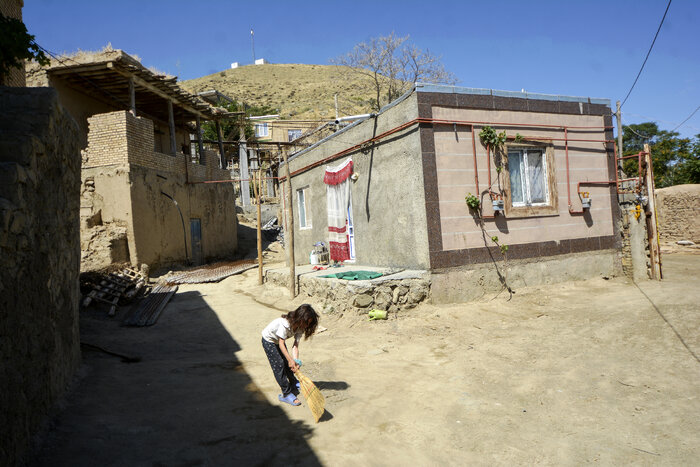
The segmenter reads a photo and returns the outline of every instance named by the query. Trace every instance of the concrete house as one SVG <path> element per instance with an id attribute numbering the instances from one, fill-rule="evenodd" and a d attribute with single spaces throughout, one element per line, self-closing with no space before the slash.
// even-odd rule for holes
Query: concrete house
<path id="1" fill-rule="evenodd" d="M 513 287 L 612 274 L 620 270 L 615 158 L 609 100 L 418 84 L 413 90 L 371 117 L 354 123 L 293 156 L 289 162 L 293 192 L 295 255 L 298 264 L 305 264 L 316 241 L 330 241 L 331 256 L 360 265 L 430 270 L 433 301 L 459 301 L 481 295 L 484 289 L 500 287 L 503 272 Z M 488 127 L 507 136 L 500 150 L 484 144 L 480 135 Z M 482 204 L 481 217 L 464 202 L 467 194 L 475 194 Z M 490 238 L 497 237 L 499 244 L 508 245 L 506 266 L 499 248 Z"/>
<path id="2" fill-rule="evenodd" d="M 79 124 L 82 155 L 81 220 L 82 270 L 94 269 L 118 262 L 156 266 L 187 260 L 198 264 L 209 258 L 228 256 L 235 252 L 237 245 L 237 222 L 232 183 L 205 183 L 231 179 L 224 157 L 222 144 L 205 146 L 201 139 L 201 122 L 207 120 L 217 122 L 232 115 L 181 89 L 175 79 L 145 68 L 139 61 L 120 50 L 107 50 L 102 52 L 83 54 L 52 61 L 48 67 L 28 69 L 28 83 L 32 86 L 50 86 L 56 89 L 61 104 Z"/>

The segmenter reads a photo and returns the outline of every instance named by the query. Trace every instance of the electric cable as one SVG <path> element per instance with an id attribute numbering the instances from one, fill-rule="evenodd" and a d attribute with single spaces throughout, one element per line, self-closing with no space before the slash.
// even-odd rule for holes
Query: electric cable
<path id="1" fill-rule="evenodd" d="M 689 116 L 674 128 L 674 129 L 670 131 L 673 132 L 684 124 L 691 118 L 692 118 L 695 113 L 699 110 L 700 110 L 700 104 Z"/>
<path id="2" fill-rule="evenodd" d="M 630 95 L 636 84 L 642 72 L 652 50 L 661 28 L 663 24 L 666 17 L 668 11 L 673 0 L 669 0 L 668 4 L 655 35 L 644 61 L 631 87 L 622 103 L 620 107 L 624 106 L 625 103 Z"/>

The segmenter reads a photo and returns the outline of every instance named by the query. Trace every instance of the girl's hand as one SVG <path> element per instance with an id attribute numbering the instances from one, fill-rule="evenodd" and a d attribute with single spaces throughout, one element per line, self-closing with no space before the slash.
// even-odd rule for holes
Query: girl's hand
<path id="1" fill-rule="evenodd" d="M 295 372 L 299 369 L 299 365 L 294 361 L 292 360 L 288 362 L 289 366 L 289 368 L 293 371 L 291 372 Z"/>

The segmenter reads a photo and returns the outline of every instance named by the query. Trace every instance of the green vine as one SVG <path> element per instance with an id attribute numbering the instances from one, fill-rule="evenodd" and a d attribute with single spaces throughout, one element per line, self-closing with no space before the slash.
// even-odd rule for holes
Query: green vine
<path id="1" fill-rule="evenodd" d="M 22 68 L 23 60 L 28 59 L 33 59 L 38 61 L 42 65 L 49 65 L 49 60 L 35 41 L 35 37 L 29 34 L 23 22 L 17 19 L 5 17 L 4 15 L 0 14 L 0 44 L 0 80 L 7 76 L 12 68 Z"/>
<path id="2" fill-rule="evenodd" d="M 479 213 L 480 209 L 480 201 L 478 197 L 478 196 L 468 193 L 465 199 L 466 204 L 473 210 Z"/>
<path id="3" fill-rule="evenodd" d="M 479 134 L 479 136 L 481 141 L 484 146 L 489 147 L 495 151 L 498 150 L 502 150 L 507 138 L 505 131 L 498 133 L 495 129 L 490 126 L 484 126 Z"/>

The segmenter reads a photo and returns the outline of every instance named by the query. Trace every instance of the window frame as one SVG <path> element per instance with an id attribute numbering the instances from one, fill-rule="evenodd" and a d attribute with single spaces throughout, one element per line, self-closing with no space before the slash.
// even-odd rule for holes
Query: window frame
<path id="1" fill-rule="evenodd" d="M 298 214 L 299 230 L 307 230 L 312 229 L 312 219 L 309 210 L 308 196 L 310 189 L 309 185 L 296 190 L 297 194 L 297 210 Z M 304 225 L 302 225 L 302 220 L 301 216 L 302 210 L 302 196 L 303 198 Z"/>
<path id="2" fill-rule="evenodd" d="M 255 130 L 255 136 L 258 137 L 269 137 L 269 131 L 268 122 L 262 122 L 260 123 L 256 123 L 254 124 Z M 264 134 L 258 131 L 261 129 L 264 128 Z"/>
<path id="3" fill-rule="evenodd" d="M 287 132 L 287 136 L 288 142 L 292 142 L 295 140 L 299 138 L 303 135 L 303 130 L 299 129 L 288 129 Z M 291 135 L 292 131 L 294 134 L 298 134 L 299 135 L 292 139 Z"/>
<path id="4" fill-rule="evenodd" d="M 532 217 L 558 215 L 558 195 L 556 181 L 556 171 L 554 161 L 554 148 L 553 144 L 537 143 L 524 143 L 507 143 L 504 149 L 506 161 L 506 167 L 504 179 L 505 192 L 504 197 L 504 205 L 506 217 L 516 218 L 521 217 Z M 544 187 L 546 194 L 546 202 L 527 204 L 513 203 L 508 153 L 516 151 L 523 151 L 523 158 L 522 167 L 526 169 L 526 151 L 542 151 L 542 159 L 544 167 Z M 523 184 L 523 188 L 527 187 L 527 196 L 524 192 L 524 200 L 531 197 L 529 190 L 530 181 L 527 177 L 527 172 L 521 171 L 526 177 Z"/>

